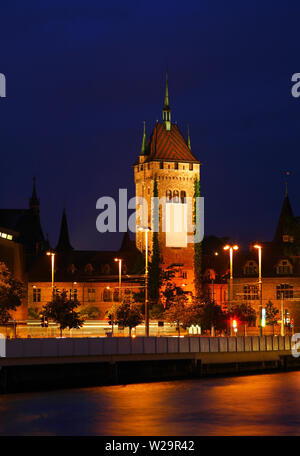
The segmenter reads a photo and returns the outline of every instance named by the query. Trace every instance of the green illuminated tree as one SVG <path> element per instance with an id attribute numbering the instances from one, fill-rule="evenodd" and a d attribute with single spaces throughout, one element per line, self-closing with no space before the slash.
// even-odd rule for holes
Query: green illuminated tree
<path id="1" fill-rule="evenodd" d="M 161 259 L 160 252 L 158 235 L 159 223 L 159 216 L 158 193 L 158 189 L 157 180 L 155 176 L 154 182 L 153 197 L 154 197 L 153 216 L 152 244 L 152 256 L 151 261 L 149 265 L 149 274 L 148 287 L 149 299 L 152 304 L 157 303 L 159 299 L 162 280 Z"/>
<path id="2" fill-rule="evenodd" d="M 194 244 L 194 279 L 195 291 L 196 297 L 200 298 L 202 291 L 202 242 L 195 243 Z M 194 214 L 193 221 L 194 219 L 194 224 L 198 232 L 200 229 L 200 225 L 199 227 L 200 222 L 199 217 L 196 217 L 196 198 L 200 197 L 200 183 L 197 177 L 194 183 L 194 196 L 195 200 L 194 207 Z"/>
<path id="3" fill-rule="evenodd" d="M 273 336 L 274 334 L 275 325 L 277 324 L 279 310 L 271 301 L 268 301 L 266 305 L 266 324 L 272 326 L 273 332 Z"/>

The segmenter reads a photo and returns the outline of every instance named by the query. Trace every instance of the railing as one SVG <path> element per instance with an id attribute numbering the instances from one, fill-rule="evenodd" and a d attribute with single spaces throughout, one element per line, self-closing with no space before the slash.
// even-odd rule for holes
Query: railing
<path id="1" fill-rule="evenodd" d="M 115 355 L 144 354 L 172 354 L 195 353 L 214 353 L 287 351 L 291 350 L 291 336 L 247 336 L 245 337 L 239 336 L 237 337 L 186 337 L 182 338 L 176 337 L 138 337 L 134 339 L 128 337 L 120 338 L 74 338 L 10 339 L 1 341 L 5 343 L 5 350 L 1 349 L 0 356 L 8 358 L 57 357 Z"/>

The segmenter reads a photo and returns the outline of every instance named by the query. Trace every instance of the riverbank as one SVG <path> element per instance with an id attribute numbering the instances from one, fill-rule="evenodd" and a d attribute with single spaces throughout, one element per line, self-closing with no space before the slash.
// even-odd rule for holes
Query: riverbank
<path id="1" fill-rule="evenodd" d="M 114 338 L 105 339 L 101 338 L 63 339 L 17 339 L 4 341 L 0 363 L 0 391 L 3 393 L 19 391 L 34 391 L 59 388 L 124 384 L 188 378 L 197 378 L 220 375 L 239 375 L 245 373 L 251 373 L 277 371 L 277 372 L 300 368 L 300 358 L 296 358 L 291 355 L 291 337 L 271 336 L 249 336 L 220 338 L 216 337 L 180 338 Z"/>

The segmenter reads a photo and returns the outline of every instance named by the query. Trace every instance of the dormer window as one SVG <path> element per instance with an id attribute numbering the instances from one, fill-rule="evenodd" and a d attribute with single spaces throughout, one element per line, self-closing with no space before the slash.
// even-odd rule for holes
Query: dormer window
<path id="1" fill-rule="evenodd" d="M 254 261 L 248 261 L 244 267 L 244 274 L 247 275 L 257 275 L 258 271 L 257 263 Z"/>
<path id="2" fill-rule="evenodd" d="M 281 260 L 278 264 L 276 268 L 276 270 L 277 274 L 281 275 L 286 274 L 291 274 L 293 273 L 293 269 L 292 264 L 288 261 L 290 260 Z"/>
<path id="3" fill-rule="evenodd" d="M 93 266 L 91 264 L 87 264 L 84 269 L 84 272 L 88 274 L 91 274 L 93 271 Z"/>

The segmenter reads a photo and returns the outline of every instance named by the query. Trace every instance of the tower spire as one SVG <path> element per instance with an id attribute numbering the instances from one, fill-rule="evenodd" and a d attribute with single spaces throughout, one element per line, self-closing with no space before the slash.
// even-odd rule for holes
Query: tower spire
<path id="1" fill-rule="evenodd" d="M 190 136 L 190 132 L 189 125 L 187 125 L 187 144 L 190 150 L 191 150 L 191 145 Z"/>
<path id="2" fill-rule="evenodd" d="M 73 250 L 73 248 L 70 243 L 69 237 L 69 233 L 67 220 L 65 208 L 64 207 L 63 211 L 61 224 L 59 240 L 57 245 L 56 250 L 59 251 L 65 252 Z"/>
<path id="3" fill-rule="evenodd" d="M 141 155 L 146 155 L 146 123 L 144 120 L 144 126 L 143 135 L 141 151 Z"/>
<path id="4" fill-rule="evenodd" d="M 166 71 L 166 80 L 165 95 L 163 111 L 163 119 L 166 130 L 169 131 L 171 130 L 171 110 L 169 105 L 169 101 L 168 82 L 168 71 Z"/>
<path id="5" fill-rule="evenodd" d="M 37 212 L 39 211 L 40 201 L 37 196 L 36 189 L 36 178 L 34 175 L 33 180 L 33 185 L 32 194 L 29 200 L 29 205 L 30 209 L 33 209 L 37 211 Z"/>

